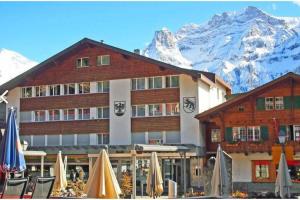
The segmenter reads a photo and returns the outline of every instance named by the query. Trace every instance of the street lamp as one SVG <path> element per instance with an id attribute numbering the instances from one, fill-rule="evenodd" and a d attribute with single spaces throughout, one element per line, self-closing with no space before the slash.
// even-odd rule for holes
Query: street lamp
<path id="1" fill-rule="evenodd" d="M 286 154 L 285 153 L 285 148 L 284 148 L 286 140 L 286 133 L 283 131 L 281 129 L 278 136 L 279 142 L 282 146 L 282 153 Z"/>

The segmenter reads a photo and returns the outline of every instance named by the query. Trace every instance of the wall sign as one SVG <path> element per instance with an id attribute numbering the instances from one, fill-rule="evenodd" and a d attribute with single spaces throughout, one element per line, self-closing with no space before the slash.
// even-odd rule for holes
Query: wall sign
<path id="1" fill-rule="evenodd" d="M 126 110 L 126 102 L 124 101 L 114 101 L 114 112 L 116 116 L 120 116 L 124 115 L 124 114 Z"/>
<path id="2" fill-rule="evenodd" d="M 183 110 L 187 113 L 191 113 L 195 111 L 196 107 L 196 97 L 183 97 Z"/>

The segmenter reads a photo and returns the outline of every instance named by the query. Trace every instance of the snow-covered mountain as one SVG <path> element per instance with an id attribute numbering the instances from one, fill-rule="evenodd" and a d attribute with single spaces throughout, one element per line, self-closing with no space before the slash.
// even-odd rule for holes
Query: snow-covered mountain
<path id="1" fill-rule="evenodd" d="M 37 62 L 30 60 L 22 55 L 16 52 L 10 50 L 4 49 L 0 49 L 0 85 L 6 82 L 20 74 L 26 71 L 37 64 Z"/>
<path id="2" fill-rule="evenodd" d="M 222 14 L 213 16 L 209 21 L 202 24 L 188 24 L 184 26 L 175 33 L 170 32 L 166 27 L 156 32 L 152 41 L 143 52 L 144 55 L 156 59 L 183 67 L 213 72 L 224 78 L 232 87 L 234 92 L 242 92 L 247 91 L 273 79 L 289 71 L 300 72 L 300 18 L 276 17 L 268 14 L 254 7 L 248 7 L 243 10 L 238 12 L 226 12 Z"/>

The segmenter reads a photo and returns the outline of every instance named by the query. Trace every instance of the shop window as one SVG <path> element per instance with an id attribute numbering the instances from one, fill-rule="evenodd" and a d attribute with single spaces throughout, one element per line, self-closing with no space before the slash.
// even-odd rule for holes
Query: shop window
<path id="1" fill-rule="evenodd" d="M 180 113 L 179 103 L 167 103 L 166 106 L 166 115 L 168 116 L 179 115 Z"/>
<path id="2" fill-rule="evenodd" d="M 136 105 L 132 106 L 132 117 L 144 117 L 146 113 L 145 105 Z"/>
<path id="3" fill-rule="evenodd" d="M 166 134 L 166 143 L 171 144 L 179 144 L 180 142 L 180 131 L 166 131 L 165 136 Z"/>
<path id="4" fill-rule="evenodd" d="M 73 83 L 71 84 L 64 84 L 64 95 L 70 95 L 75 94 L 75 84 Z"/>
<path id="5" fill-rule="evenodd" d="M 45 135 L 34 135 L 33 138 L 33 142 L 32 146 L 45 146 Z"/>
<path id="6" fill-rule="evenodd" d="M 77 137 L 77 145 L 90 145 L 90 135 L 88 134 L 78 134 Z"/>
<path id="7" fill-rule="evenodd" d="M 32 87 L 26 87 L 22 88 L 22 98 L 27 98 L 32 97 Z"/>
<path id="8" fill-rule="evenodd" d="M 110 55 L 100 55 L 102 56 L 97 56 L 97 66 L 110 65 Z"/>
<path id="9" fill-rule="evenodd" d="M 290 174 L 290 176 L 293 182 L 295 182 L 299 183 L 300 181 L 300 161 L 296 160 L 291 160 L 293 161 L 287 161 L 288 167 Z M 278 165 L 277 168 L 278 170 Z"/>
<path id="10" fill-rule="evenodd" d="M 145 88 L 145 78 L 134 78 L 136 79 L 132 79 L 131 82 L 131 89 L 134 90 L 144 90 Z"/>
<path id="11" fill-rule="evenodd" d="M 75 142 L 74 141 L 74 135 L 64 135 L 63 133 L 62 138 L 62 145 L 65 146 L 73 146 Z"/>
<path id="12" fill-rule="evenodd" d="M 145 138 L 145 132 L 134 132 L 136 133 L 132 133 L 131 137 L 132 141 L 131 140 L 132 144 L 144 144 L 146 143 Z"/>
<path id="13" fill-rule="evenodd" d="M 44 86 L 37 86 L 36 85 L 35 90 L 36 97 L 39 97 L 46 96 L 46 88 L 48 87 Z"/>
<path id="14" fill-rule="evenodd" d="M 212 129 L 211 132 L 211 142 L 221 142 L 220 129 Z"/>
<path id="15" fill-rule="evenodd" d="M 89 66 L 89 58 L 87 57 L 83 57 L 85 58 L 78 58 L 76 62 L 76 65 L 78 68 L 87 67 Z"/>
<path id="16" fill-rule="evenodd" d="M 60 144 L 60 135 L 47 135 L 47 146 L 59 146 Z"/>
<path id="17" fill-rule="evenodd" d="M 166 88 L 175 88 L 179 87 L 179 76 L 166 76 Z"/>
<path id="18" fill-rule="evenodd" d="M 109 91 L 109 81 L 101 81 L 97 83 L 97 92 L 100 93 L 108 93 Z"/>

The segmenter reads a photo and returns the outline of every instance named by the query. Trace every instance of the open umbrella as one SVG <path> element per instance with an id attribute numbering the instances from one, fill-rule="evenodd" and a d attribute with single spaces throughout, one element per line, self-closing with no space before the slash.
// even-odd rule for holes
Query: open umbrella
<path id="1" fill-rule="evenodd" d="M 15 116 L 16 118 L 16 111 L 14 108 L 10 108 L 9 111 L 7 121 L 6 129 L 0 145 L 0 171 L 8 173 L 15 172 L 20 172 L 25 170 L 26 169 L 26 165 L 22 148 L 19 137 L 19 133 L 17 128 L 16 121 Z"/>
<path id="2" fill-rule="evenodd" d="M 149 172 L 147 176 L 147 185 L 146 190 L 147 194 L 151 197 L 155 197 L 160 196 L 163 192 L 163 181 L 161 172 L 158 160 L 157 154 L 156 152 L 152 152 L 150 161 L 150 165 Z"/>
<path id="3" fill-rule="evenodd" d="M 275 193 L 278 197 L 278 195 L 282 198 L 286 198 L 286 197 L 290 198 L 290 189 L 292 185 L 292 183 L 290 175 L 288 169 L 286 158 L 284 153 L 281 153 L 281 155 L 279 165 L 278 172 L 275 184 Z"/>
<path id="4" fill-rule="evenodd" d="M 211 196 L 216 196 L 214 197 L 223 196 L 228 196 L 228 192 L 229 182 L 228 175 L 226 167 L 225 159 L 224 154 L 222 150 L 220 145 L 219 145 L 217 150 L 217 154 L 214 167 L 211 183 Z"/>
<path id="5" fill-rule="evenodd" d="M 101 150 L 97 159 L 92 169 L 90 174 L 86 185 L 84 189 L 85 194 L 86 193 L 88 198 L 99 198 L 110 199 L 110 198 L 114 199 L 118 199 L 120 194 L 122 193 L 114 172 L 111 165 L 109 158 L 105 150 L 103 150 L 105 149 Z"/>
<path id="6" fill-rule="evenodd" d="M 59 191 L 64 190 L 67 186 L 67 181 L 66 177 L 65 168 L 62 159 L 61 151 L 59 151 L 56 162 L 54 168 L 55 182 L 54 180 L 53 190 L 55 191 Z"/>

